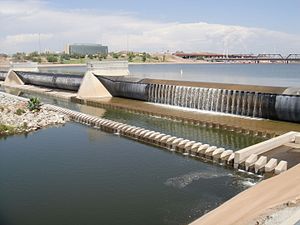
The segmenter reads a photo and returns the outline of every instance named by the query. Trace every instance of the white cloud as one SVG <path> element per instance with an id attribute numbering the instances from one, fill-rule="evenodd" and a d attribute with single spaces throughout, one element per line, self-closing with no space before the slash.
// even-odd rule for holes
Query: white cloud
<path id="1" fill-rule="evenodd" d="M 7 35 L 4 40 L 4 45 L 13 45 L 13 44 L 17 45 L 22 44 L 39 41 L 42 41 L 50 39 L 53 37 L 53 34 L 41 34 L 36 33 L 32 34 L 23 34 L 11 35 Z"/>
<path id="2" fill-rule="evenodd" d="M 281 53 L 300 52 L 300 37 L 295 35 L 281 32 L 257 28 L 204 23 L 181 23 L 177 22 L 171 23 L 141 19 L 131 14 L 105 13 L 94 10 L 59 10 L 51 8 L 45 2 L 29 0 L 23 1 L 0 1 L 0 52 L 33 51 L 38 49 L 39 33 L 41 42 L 42 49 L 61 50 L 66 43 L 81 42 L 96 42 L 108 45 L 110 50 L 126 50 L 128 43 L 129 50 L 148 51 L 162 51 L 171 50 L 223 52 L 223 51 L 249 53 L 268 52 L 272 52 L 276 51 Z"/>

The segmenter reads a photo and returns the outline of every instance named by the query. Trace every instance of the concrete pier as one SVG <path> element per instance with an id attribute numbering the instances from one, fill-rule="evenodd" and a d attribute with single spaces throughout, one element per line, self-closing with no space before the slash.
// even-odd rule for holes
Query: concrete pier
<path id="1" fill-rule="evenodd" d="M 255 162 L 254 167 L 256 175 L 257 174 L 261 172 L 265 172 L 260 170 L 264 169 L 267 163 L 267 158 L 266 156 L 262 156 Z"/>

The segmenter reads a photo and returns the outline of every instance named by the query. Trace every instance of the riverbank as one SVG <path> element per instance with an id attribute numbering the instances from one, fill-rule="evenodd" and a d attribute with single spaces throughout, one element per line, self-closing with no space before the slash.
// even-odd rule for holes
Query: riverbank
<path id="1" fill-rule="evenodd" d="M 39 111 L 30 111 L 27 107 L 27 100 L 4 93 L 0 93 L 0 110 L 1 114 L 0 119 L 0 137 L 23 133 L 27 133 L 33 131 L 49 126 L 58 125 L 66 123 L 69 119 L 66 115 L 49 110 L 42 106 Z"/>
<path id="2" fill-rule="evenodd" d="M 262 225 L 296 225 L 296 223 L 300 221 L 300 199 L 292 201 L 291 201 L 275 208 L 265 215 L 264 215 L 252 222 L 253 223 L 248 225 L 250 225 L 254 224 L 255 225 L 257 224 Z"/>
<path id="3" fill-rule="evenodd" d="M 176 61 L 175 59 L 175 61 L 155 62 L 128 62 L 129 65 L 193 65 L 202 64 L 213 65 L 232 64 L 249 64 L 258 65 L 254 63 L 236 62 L 211 62 L 203 60 L 180 60 Z M 86 66 L 86 63 L 82 63 L 78 64 L 74 63 L 68 64 L 54 64 L 48 63 L 50 64 L 38 64 L 38 67 L 42 68 L 61 67 L 81 67 Z M 259 64 L 283 64 L 281 63 L 274 63 L 263 62 Z M 105 62 L 107 61 L 102 61 Z"/>
<path id="4" fill-rule="evenodd" d="M 205 62 L 207 61 L 202 62 L 186 61 L 172 61 L 170 62 L 130 62 L 127 64 L 132 65 L 153 65 L 157 64 L 162 65 L 183 64 L 223 64 L 219 62 Z M 87 65 L 85 63 L 77 64 L 52 64 L 48 63 L 50 64 L 38 64 L 38 67 L 42 68 L 61 67 L 83 67 Z M 104 60 L 103 62 L 105 62 Z"/>
<path id="5" fill-rule="evenodd" d="M 186 60 L 182 61 L 175 61 L 157 62 L 128 62 L 129 65 L 175 65 L 179 64 L 178 65 L 182 64 L 187 65 L 192 64 L 190 65 L 197 64 L 228 64 L 228 63 L 222 62 L 212 62 L 197 60 L 198 61 L 189 60 Z M 38 64 L 38 67 L 41 68 L 62 67 L 81 67 L 86 66 L 86 63 L 74 64 L 54 64 L 48 63 L 50 64 Z M 246 64 L 244 63 L 230 63 L 231 64 Z M 105 62 L 104 60 L 103 62 Z"/>

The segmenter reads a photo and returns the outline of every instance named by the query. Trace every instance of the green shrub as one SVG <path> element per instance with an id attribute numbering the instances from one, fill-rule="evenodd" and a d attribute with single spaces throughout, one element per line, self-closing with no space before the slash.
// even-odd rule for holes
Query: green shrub
<path id="1" fill-rule="evenodd" d="M 25 113 L 25 110 L 24 110 L 20 108 L 18 108 L 15 113 L 16 114 L 20 116 L 21 115 Z"/>
<path id="2" fill-rule="evenodd" d="M 54 55 L 50 55 L 48 56 L 47 57 L 47 61 L 53 63 L 54 62 L 58 62 L 58 57 L 57 57 Z"/>
<path id="3" fill-rule="evenodd" d="M 39 99 L 35 97 L 34 98 L 30 98 L 29 102 L 28 100 L 27 108 L 31 111 L 39 111 L 41 106 L 41 103 Z"/>

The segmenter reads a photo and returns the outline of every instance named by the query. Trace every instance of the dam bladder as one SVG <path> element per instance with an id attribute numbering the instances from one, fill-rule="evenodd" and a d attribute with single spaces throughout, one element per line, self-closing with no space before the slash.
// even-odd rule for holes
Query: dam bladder
<path id="1" fill-rule="evenodd" d="M 149 78 L 146 82 L 137 78 L 109 77 L 97 76 L 98 78 L 113 96 L 122 97 L 176 106 L 208 111 L 244 116 L 296 122 L 300 122 L 300 95 L 291 95 L 276 93 L 267 93 L 250 91 L 222 89 L 218 88 L 196 87 L 153 83 L 149 83 Z"/>
<path id="2" fill-rule="evenodd" d="M 78 91 L 79 88 L 83 78 L 84 77 L 80 75 L 62 74 L 43 73 L 37 72 L 29 72 L 15 71 L 15 72 L 24 83 L 27 84 L 41 86 L 51 88 L 61 89 L 73 91 Z"/>
<path id="3" fill-rule="evenodd" d="M 175 81 L 177 82 L 165 81 L 158 82 L 150 79 L 142 79 L 129 76 L 107 76 L 97 75 L 92 71 L 88 71 L 89 75 L 94 76 L 101 83 L 111 96 L 138 100 L 187 108 L 244 116 L 294 122 L 300 122 L 300 101 L 299 88 L 294 88 L 292 93 L 286 94 L 282 91 L 273 92 L 269 91 L 271 88 L 258 88 L 259 91 L 255 90 L 246 89 L 241 85 L 236 85 L 226 86 L 222 85 L 218 86 L 207 83 L 201 87 L 202 83 L 197 86 L 187 86 L 185 82 Z M 25 84 L 41 86 L 50 88 L 61 89 L 72 91 L 78 91 L 83 81 L 83 76 L 79 75 L 61 74 L 15 71 L 9 71 L 14 72 L 20 79 Z M 3 79 L 4 73 L 0 71 L 0 79 Z M 98 97 L 105 97 L 110 95 L 106 94 L 105 96 Z M 231 90 L 230 87 L 236 87 Z"/>

